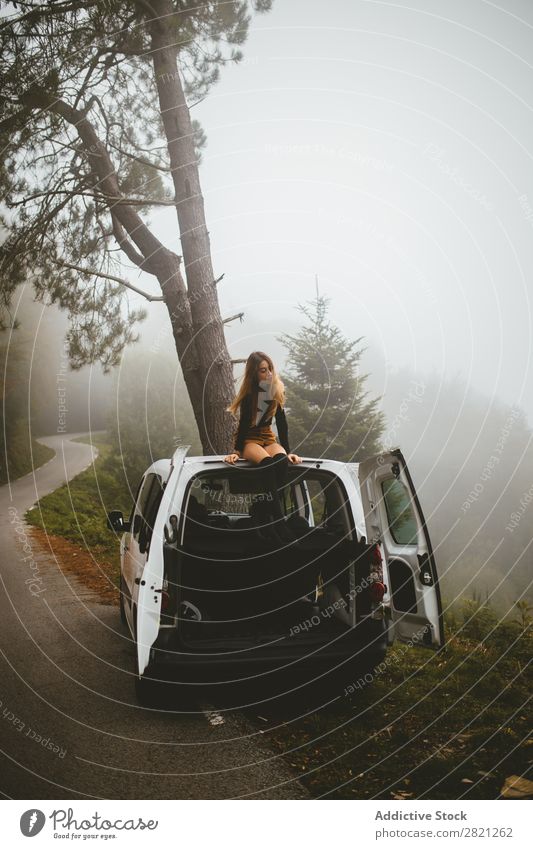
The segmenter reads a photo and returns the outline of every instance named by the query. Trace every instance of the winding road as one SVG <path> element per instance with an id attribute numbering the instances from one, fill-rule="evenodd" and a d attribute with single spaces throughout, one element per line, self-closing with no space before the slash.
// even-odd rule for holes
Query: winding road
<path id="1" fill-rule="evenodd" d="M 208 705 L 189 705 L 188 712 L 148 710 L 139 706 L 133 693 L 133 646 L 114 606 L 105 605 L 75 577 L 63 573 L 49 551 L 38 550 L 24 523 L 24 513 L 38 500 L 78 474 L 92 462 L 97 452 L 89 445 L 72 441 L 76 435 L 60 435 L 39 439 L 56 452 L 53 459 L 25 477 L 0 488 L 0 540 L 2 556 L 0 612 L 2 622 L 0 708 L 0 790 L 6 799 L 150 799 L 307 798 L 307 792 L 282 758 L 268 749 L 259 733 L 240 712 L 220 712 Z"/>

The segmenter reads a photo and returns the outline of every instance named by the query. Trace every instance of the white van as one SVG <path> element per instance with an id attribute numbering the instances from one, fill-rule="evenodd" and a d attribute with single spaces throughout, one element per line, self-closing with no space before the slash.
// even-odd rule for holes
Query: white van
<path id="1" fill-rule="evenodd" d="M 109 512 L 108 525 L 121 535 L 121 614 L 136 644 L 136 690 L 141 703 L 153 704 L 159 681 L 221 685 L 246 680 L 268 693 L 275 673 L 284 673 L 293 688 L 340 669 L 345 681 L 355 681 L 380 663 L 393 639 L 437 649 L 444 644 L 443 623 L 437 572 L 425 520 L 407 465 L 399 448 L 356 464 L 316 458 L 303 458 L 300 464 L 289 464 L 288 479 L 281 498 L 285 520 L 296 539 L 283 545 L 270 541 L 261 520 L 262 481 L 258 467 L 243 459 L 230 466 L 219 456 L 187 456 L 189 446 L 181 446 L 170 460 L 159 460 L 149 467 L 141 479 L 129 521 L 118 511 Z"/>

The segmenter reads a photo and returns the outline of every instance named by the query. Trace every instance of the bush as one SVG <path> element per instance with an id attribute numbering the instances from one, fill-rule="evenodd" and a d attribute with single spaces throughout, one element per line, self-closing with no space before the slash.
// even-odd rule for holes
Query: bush
<path id="1" fill-rule="evenodd" d="M 485 639 L 493 632 L 499 621 L 495 612 L 488 601 L 481 602 L 479 599 L 464 599 L 461 605 L 462 622 L 460 628 L 461 635 L 471 639 L 481 641 Z"/>

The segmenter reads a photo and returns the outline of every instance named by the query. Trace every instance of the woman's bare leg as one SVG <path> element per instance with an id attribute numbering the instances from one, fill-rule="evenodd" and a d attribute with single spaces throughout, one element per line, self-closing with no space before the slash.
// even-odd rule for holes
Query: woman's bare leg
<path id="1" fill-rule="evenodd" d="M 281 453 L 285 454 L 287 453 L 282 446 L 275 442 L 269 445 L 264 447 L 264 451 L 268 453 L 269 456 L 274 456 Z"/>
<path id="2" fill-rule="evenodd" d="M 257 443 L 251 442 L 247 442 L 244 446 L 242 455 L 243 459 L 249 460 L 257 464 L 259 464 L 264 459 L 269 456 L 266 449 L 261 446 Z"/>

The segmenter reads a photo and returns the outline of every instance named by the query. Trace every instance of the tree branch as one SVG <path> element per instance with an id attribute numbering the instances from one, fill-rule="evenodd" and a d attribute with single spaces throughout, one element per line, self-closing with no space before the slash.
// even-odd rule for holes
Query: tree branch
<path id="1" fill-rule="evenodd" d="M 88 276 L 96 276 L 116 282 L 135 292 L 143 297 L 150 302 L 158 301 L 160 302 L 164 301 L 163 296 L 153 295 L 145 292 L 123 278 L 105 273 L 92 268 L 84 268 L 75 264 L 69 263 L 63 260 L 53 260 L 59 265 L 79 272 Z"/>
<path id="2" fill-rule="evenodd" d="M 0 24 L 0 30 L 6 29 L 16 24 L 19 24 L 30 18 L 35 19 L 36 13 L 43 17 L 47 15 L 56 15 L 86 8 L 92 6 L 97 5 L 98 0 L 91 2 L 88 0 L 76 0 L 72 2 L 61 3 L 57 2 L 32 8 L 29 12 L 23 14 L 16 17 L 15 16 L 9 17 L 5 21 Z"/>
<path id="3" fill-rule="evenodd" d="M 99 191 L 86 192 L 74 190 L 49 190 L 44 192 L 40 192 L 10 203 L 14 207 L 24 205 L 30 201 L 53 195 L 62 195 L 66 194 L 70 197 L 89 197 L 93 199 L 111 203 L 113 207 L 122 205 L 129 206 L 143 206 L 148 205 L 171 206 L 176 206 L 176 200 L 160 200 L 108 195 Z"/>
<path id="4" fill-rule="evenodd" d="M 170 173 L 170 168 L 165 166 L 159 165 L 141 157 L 136 156 L 111 142 L 108 142 L 109 146 L 124 155 L 142 164 L 161 171 L 166 173 Z"/>
<path id="5" fill-rule="evenodd" d="M 136 249 L 127 236 L 126 232 L 114 213 L 111 209 L 113 233 L 120 247 L 124 252 L 130 261 L 142 269 L 150 273 L 154 273 L 150 266 L 149 261 L 140 253 Z"/>
<path id="6" fill-rule="evenodd" d="M 230 322 L 238 318 L 240 319 L 241 323 L 245 312 L 241 312 L 229 317 L 222 320 L 222 323 L 225 324 Z"/>
<path id="7" fill-rule="evenodd" d="M 135 245 L 142 257 L 142 267 L 148 270 L 157 277 L 162 290 L 165 302 L 171 311 L 177 308 L 188 310 L 187 293 L 179 268 L 181 257 L 164 247 L 161 241 L 152 233 L 128 199 L 120 195 L 120 188 L 117 174 L 108 151 L 103 143 L 99 138 L 95 128 L 83 111 L 75 110 L 66 102 L 36 85 L 32 86 L 20 95 L 21 102 L 30 107 L 45 111 L 50 111 L 59 116 L 76 129 L 89 162 L 92 176 L 100 188 L 100 197 L 112 216 L 118 220 L 126 233 L 129 240 Z M 131 250 L 126 254 L 137 264 L 139 256 Z M 141 205 L 145 205 L 141 199 Z"/>

